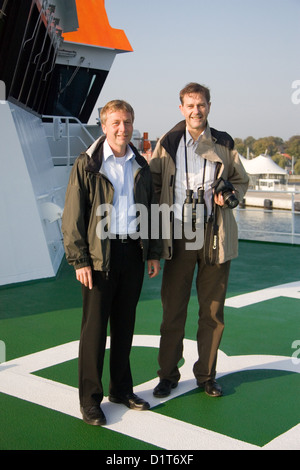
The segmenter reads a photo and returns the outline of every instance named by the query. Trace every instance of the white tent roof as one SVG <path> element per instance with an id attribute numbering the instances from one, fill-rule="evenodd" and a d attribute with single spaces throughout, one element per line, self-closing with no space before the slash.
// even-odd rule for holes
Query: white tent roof
<path id="1" fill-rule="evenodd" d="M 267 174 L 278 175 L 285 175 L 288 173 L 283 169 L 273 161 L 271 157 L 267 155 L 260 155 L 253 159 L 249 160 L 244 157 L 240 155 L 241 161 L 247 173 L 251 175 Z"/>

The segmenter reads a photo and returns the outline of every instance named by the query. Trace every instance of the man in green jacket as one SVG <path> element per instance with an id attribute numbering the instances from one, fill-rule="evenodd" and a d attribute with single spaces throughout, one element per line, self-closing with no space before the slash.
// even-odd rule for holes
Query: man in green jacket
<path id="1" fill-rule="evenodd" d="M 134 329 L 136 307 L 142 287 L 144 272 L 144 262 L 147 261 L 149 277 L 153 278 L 159 273 L 160 245 L 159 240 L 151 240 L 149 236 L 150 230 L 148 226 L 153 200 L 152 177 L 147 163 L 130 142 L 133 131 L 134 111 L 128 103 L 120 100 L 115 100 L 106 104 L 101 111 L 101 123 L 104 134 L 85 152 L 78 157 L 73 166 L 67 188 L 62 227 L 67 261 L 75 267 L 77 280 L 82 284 L 83 312 L 79 352 L 79 395 L 81 411 L 85 422 L 94 425 L 105 425 L 106 419 L 100 405 L 103 398 L 102 373 L 107 335 L 107 325 L 110 320 L 110 370 L 109 401 L 116 403 L 121 403 L 132 409 L 139 410 L 149 410 L 149 404 L 133 393 L 133 384 L 129 359 Z M 147 213 L 140 222 L 136 210 L 142 207 Z"/>
<path id="2" fill-rule="evenodd" d="M 207 120 L 211 105 L 209 89 L 197 83 L 190 83 L 180 93 L 180 109 L 185 119 L 164 135 L 158 142 L 150 162 L 154 185 L 160 204 L 168 206 L 173 209 L 173 217 L 166 220 L 169 225 L 169 236 L 163 236 L 163 256 L 165 260 L 161 292 L 163 309 L 163 315 L 159 356 L 159 372 L 160 381 L 153 391 L 157 398 L 169 396 L 172 388 L 176 387 L 180 378 L 178 363 L 182 357 L 184 332 L 191 287 L 196 267 L 198 267 L 196 281 L 199 309 L 197 338 L 198 350 L 198 359 L 195 363 L 193 371 L 199 387 L 204 388 L 207 394 L 214 397 L 222 395 L 221 386 L 215 381 L 217 353 L 224 327 L 224 305 L 231 259 L 238 255 L 238 244 L 237 227 L 232 209 L 234 205 L 241 201 L 247 189 L 249 179 L 234 148 L 234 142 L 227 133 L 218 131 L 209 127 Z M 185 203 L 188 194 L 195 202 L 201 192 L 204 196 L 201 220 L 205 241 L 204 245 L 193 245 L 184 228 L 183 206 L 188 207 Z M 214 228 L 212 243 L 208 244 L 209 224 Z M 214 256 L 214 261 L 210 260 L 204 249 L 208 245 Z"/>

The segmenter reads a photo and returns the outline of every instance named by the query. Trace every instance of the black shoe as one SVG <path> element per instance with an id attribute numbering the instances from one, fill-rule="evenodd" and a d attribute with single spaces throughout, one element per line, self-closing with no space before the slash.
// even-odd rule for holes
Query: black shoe
<path id="1" fill-rule="evenodd" d="M 169 396 L 171 392 L 171 389 L 173 389 L 177 387 L 178 383 L 176 382 L 170 382 L 172 381 L 166 379 L 162 379 L 156 387 L 154 388 L 153 395 L 158 398 L 163 398 Z"/>
<path id="2" fill-rule="evenodd" d="M 92 425 L 101 426 L 106 424 L 106 419 L 104 414 L 100 407 L 100 405 L 92 405 L 94 406 L 86 407 L 80 407 L 80 410 L 82 414 L 83 418 L 83 420 L 87 423 Z"/>
<path id="3" fill-rule="evenodd" d="M 205 390 L 206 394 L 212 397 L 218 397 L 222 396 L 222 389 L 220 385 L 213 379 L 209 379 L 208 381 L 201 383 L 197 382 L 197 385 Z"/>
<path id="4" fill-rule="evenodd" d="M 122 396 L 118 396 L 120 397 L 110 395 L 108 400 L 114 403 L 119 403 L 123 404 L 129 408 L 135 410 L 141 411 L 150 409 L 150 404 L 144 400 L 133 393 L 132 393 Z"/>

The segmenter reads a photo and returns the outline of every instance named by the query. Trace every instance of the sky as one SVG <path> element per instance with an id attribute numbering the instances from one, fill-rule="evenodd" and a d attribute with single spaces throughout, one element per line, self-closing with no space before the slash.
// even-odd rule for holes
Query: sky
<path id="1" fill-rule="evenodd" d="M 233 138 L 260 137 L 275 136 L 287 140 L 294 135 L 300 135 L 300 100 L 293 99 L 297 90 L 292 88 L 293 83 L 299 81 L 298 87 L 300 92 L 300 0 L 108 0 L 104 0 L 110 25 L 115 28 L 124 30 L 134 52 L 117 54 L 92 116 L 95 116 L 96 108 L 115 98 L 127 100 L 135 110 L 135 129 L 149 133 L 149 138 L 155 140 L 183 119 L 179 109 L 179 92 L 187 83 L 194 81 L 209 86 L 211 93 L 211 109 L 209 117 L 210 126 L 229 133 Z"/>

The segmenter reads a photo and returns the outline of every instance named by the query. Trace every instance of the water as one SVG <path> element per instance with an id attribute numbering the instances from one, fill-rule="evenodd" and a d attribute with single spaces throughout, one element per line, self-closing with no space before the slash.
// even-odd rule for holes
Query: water
<path id="1" fill-rule="evenodd" d="M 285 210 L 265 210 L 262 208 L 246 208 L 244 209 L 238 208 L 235 212 L 236 219 L 239 227 L 239 238 L 242 239 L 266 241 L 296 244 L 300 244 L 300 213 L 294 213 L 294 218 L 291 211 Z"/>

